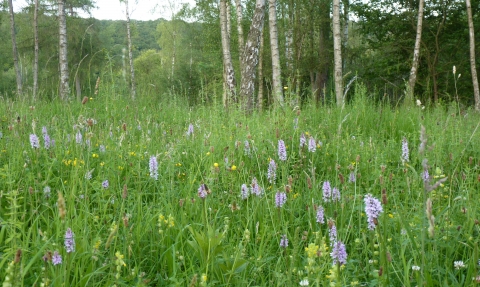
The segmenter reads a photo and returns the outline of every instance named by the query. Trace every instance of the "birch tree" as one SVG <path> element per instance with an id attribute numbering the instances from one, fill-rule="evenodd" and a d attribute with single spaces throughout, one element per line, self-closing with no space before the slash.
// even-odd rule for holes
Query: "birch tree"
<path id="1" fill-rule="evenodd" d="M 414 90 L 417 78 L 417 73 L 420 54 L 420 49 L 422 33 L 423 14 L 424 6 L 424 0 L 419 0 L 419 4 L 417 22 L 416 37 L 414 49 L 413 58 L 412 64 L 410 72 L 408 85 L 406 93 L 406 97 L 405 100 L 407 104 L 413 103 Z"/>
<path id="2" fill-rule="evenodd" d="M 272 78 L 273 88 L 274 102 L 278 105 L 283 106 L 284 102 L 281 79 L 281 71 L 279 50 L 278 43 L 277 21 L 276 8 L 276 0 L 269 0 L 269 23 L 270 37 L 270 41 L 272 60 Z"/>
<path id="3" fill-rule="evenodd" d="M 480 112 L 480 94 L 477 74 L 475 60 L 475 42 L 474 29 L 472 13 L 470 0 L 466 0 L 466 4 L 468 21 L 469 30 L 470 56 L 470 62 L 472 78 L 473 87 L 474 91 L 475 109 L 476 111 Z"/>
<path id="4" fill-rule="evenodd" d="M 19 66 L 18 55 L 16 39 L 15 26 L 14 14 L 12 0 L 8 0 L 9 11 L 10 21 L 11 36 L 12 42 L 12 48 L 14 65 L 16 77 L 17 90 L 17 94 L 20 95 L 22 94 L 22 80 L 21 71 Z"/>
<path id="5" fill-rule="evenodd" d="M 254 99 L 253 98 L 255 88 L 256 68 L 258 64 L 259 49 L 260 39 L 262 36 L 264 22 L 265 6 L 265 0 L 256 0 L 256 4 L 255 9 L 247 39 L 242 55 L 241 66 L 241 74 L 240 97 L 242 108 L 249 113 L 253 110 Z"/>
<path id="6" fill-rule="evenodd" d="M 61 100 L 68 101 L 70 92 L 69 83 L 69 72 L 68 68 L 67 47 L 68 49 L 67 40 L 67 27 L 65 11 L 65 0 L 57 0 L 58 8 L 59 34 L 59 55 L 60 75 L 60 79 L 59 96 Z"/>
<path id="7" fill-rule="evenodd" d="M 38 87 L 38 65 L 39 51 L 38 30 L 38 20 L 39 0 L 35 0 L 34 5 L 34 17 L 33 21 L 34 37 L 34 54 L 33 75 L 33 99 L 35 100 L 37 99 Z"/>
<path id="8" fill-rule="evenodd" d="M 239 52 L 239 57 L 241 62 L 241 57 L 243 50 L 244 44 L 243 25 L 242 27 L 243 15 L 243 8 L 241 2 L 241 0 L 235 0 L 236 9 L 237 23 L 238 40 Z"/>
<path id="9" fill-rule="evenodd" d="M 133 61 L 132 44 L 131 36 L 130 23 L 130 15 L 128 3 L 128 0 L 124 0 L 125 6 L 126 18 L 127 36 L 128 50 L 130 69 L 131 94 L 131 98 L 135 100 L 136 94 L 135 76 L 134 69 Z"/>
<path id="10" fill-rule="evenodd" d="M 223 67 L 223 71 L 224 87 L 225 87 L 223 99 L 223 103 L 226 108 L 230 100 L 236 101 L 236 90 L 235 74 L 232 62 L 230 46 L 230 39 L 228 31 L 227 18 L 228 17 L 227 10 L 227 0 L 221 0 L 219 10 L 220 8 L 220 17 L 221 39 L 222 45 Z"/>
<path id="11" fill-rule="evenodd" d="M 335 75 L 334 73 L 335 89 L 337 106 L 343 106 L 344 102 L 343 91 L 343 84 L 342 61 L 341 31 L 340 18 L 340 5 L 339 0 L 333 0 L 333 25 L 334 47 L 334 65 Z"/>

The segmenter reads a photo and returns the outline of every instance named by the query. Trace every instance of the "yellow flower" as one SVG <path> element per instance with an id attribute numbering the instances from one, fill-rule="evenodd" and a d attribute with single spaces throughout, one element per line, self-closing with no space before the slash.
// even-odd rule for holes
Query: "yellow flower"
<path id="1" fill-rule="evenodd" d="M 293 196 L 293 199 L 295 199 L 299 196 L 301 195 L 299 193 L 295 193 Z"/>
<path id="2" fill-rule="evenodd" d="M 134 156 L 137 154 L 133 151 L 128 153 L 131 155 L 129 156 Z"/>
<path id="3" fill-rule="evenodd" d="M 215 168 L 219 167 L 219 164 L 215 162 L 214 165 Z"/>
<path id="4" fill-rule="evenodd" d="M 105 164 L 104 162 L 101 162 L 100 165 L 101 166 L 103 167 Z"/>
<path id="5" fill-rule="evenodd" d="M 237 167 L 236 165 L 232 165 L 231 168 L 232 171 L 234 171 L 238 168 Z"/>
<path id="6" fill-rule="evenodd" d="M 395 217 L 394 216 L 394 215 L 390 213 L 390 214 L 387 215 L 391 218 Z"/>
<path id="7" fill-rule="evenodd" d="M 97 158 L 100 156 L 98 154 L 94 153 L 92 155 L 93 158 Z"/>
<path id="8" fill-rule="evenodd" d="M 284 90 L 288 90 L 288 86 L 284 86 L 284 88 L 283 86 Z"/>
<path id="9" fill-rule="evenodd" d="M 209 156 L 210 154 L 210 152 L 207 152 L 206 155 Z"/>
<path id="10" fill-rule="evenodd" d="M 312 258 L 317 257 L 318 249 L 319 251 L 319 246 L 314 244 L 315 243 L 310 243 L 305 249 L 306 253 L 307 251 L 308 258 Z"/>

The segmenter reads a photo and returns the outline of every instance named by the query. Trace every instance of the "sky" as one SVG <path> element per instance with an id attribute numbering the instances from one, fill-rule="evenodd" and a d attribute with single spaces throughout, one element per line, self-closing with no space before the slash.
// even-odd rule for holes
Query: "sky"
<path id="1" fill-rule="evenodd" d="M 172 11 L 176 12 L 180 8 L 182 3 L 189 3 L 192 7 L 195 3 L 195 0 L 129 0 L 130 18 L 137 20 L 154 20 L 160 18 L 171 19 Z M 91 11 L 93 17 L 98 19 L 111 20 L 125 20 L 125 5 L 118 0 L 96 0 L 96 5 L 98 8 Z"/>

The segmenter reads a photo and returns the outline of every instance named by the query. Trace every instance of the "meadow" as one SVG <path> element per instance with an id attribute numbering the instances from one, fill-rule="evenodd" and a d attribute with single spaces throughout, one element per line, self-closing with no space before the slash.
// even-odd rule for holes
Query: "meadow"
<path id="1" fill-rule="evenodd" d="M 478 206 L 480 186 L 480 116 L 472 110 L 460 110 L 456 104 L 431 107 L 414 106 L 406 107 L 372 102 L 365 90 L 357 87 L 354 99 L 344 107 L 307 105 L 268 110 L 247 116 L 233 108 L 226 110 L 215 104 L 190 107 L 177 98 L 169 101 L 147 98 L 133 102 L 118 96 L 98 96 L 85 103 L 38 102 L 34 104 L 3 100 L 0 109 L 0 276 L 4 287 L 11 286 L 472 286 L 480 284 L 479 239 L 480 210 Z"/>

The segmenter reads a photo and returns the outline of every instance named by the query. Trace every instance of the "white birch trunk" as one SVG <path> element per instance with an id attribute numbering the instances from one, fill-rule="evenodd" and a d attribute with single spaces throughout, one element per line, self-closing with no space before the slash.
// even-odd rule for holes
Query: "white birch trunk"
<path id="1" fill-rule="evenodd" d="M 10 23 L 11 32 L 12 46 L 12 50 L 13 56 L 14 66 L 16 77 L 17 90 L 17 94 L 19 97 L 22 93 L 22 78 L 18 60 L 18 54 L 16 41 L 15 28 L 15 24 L 13 7 L 12 0 L 8 0 L 9 9 Z"/>
<path id="2" fill-rule="evenodd" d="M 274 102 L 276 105 L 283 106 L 284 102 L 282 87 L 281 78 L 281 71 L 279 49 L 278 44 L 278 40 L 276 8 L 276 0 L 269 0 L 269 23 L 270 37 L 270 41 L 272 60 L 272 76 L 273 88 Z"/>
<path id="3" fill-rule="evenodd" d="M 474 91 L 475 109 L 476 111 L 480 112 L 480 93 L 478 80 L 475 61 L 475 41 L 474 30 L 473 19 L 471 9 L 471 5 L 470 0 L 466 0 L 466 4 L 468 21 L 469 30 L 470 48 L 470 62 L 472 78 L 473 87 Z"/>
<path id="4" fill-rule="evenodd" d="M 344 103 L 343 90 L 343 75 L 342 71 L 341 38 L 340 11 L 339 0 L 333 0 L 333 25 L 334 47 L 334 67 L 335 75 L 334 73 L 335 89 L 337 106 L 341 107 Z"/>
<path id="5" fill-rule="evenodd" d="M 424 0 L 420 0 L 419 3 L 417 23 L 416 39 L 414 48 L 414 52 L 411 70 L 410 72 L 408 85 L 408 89 L 406 92 L 406 96 L 405 101 L 407 105 L 413 104 L 414 90 L 416 82 L 418 66 L 420 54 L 420 50 L 422 31 L 423 16 L 424 4 Z"/>
<path id="6" fill-rule="evenodd" d="M 34 17 L 34 28 L 34 54 L 33 75 L 33 98 L 34 102 L 37 98 L 38 88 L 38 66 L 39 50 L 38 29 L 38 12 L 39 0 L 35 0 Z"/>
<path id="7" fill-rule="evenodd" d="M 243 19 L 243 8 L 241 2 L 241 0 L 235 0 L 236 6 L 237 25 L 238 39 L 239 52 L 239 56 L 240 62 L 242 56 L 244 45 L 244 39 L 242 23 Z"/>
<path id="8" fill-rule="evenodd" d="M 68 68 L 67 45 L 67 28 L 65 10 L 65 0 L 58 0 L 58 10 L 59 32 L 59 54 L 60 76 L 60 80 L 59 95 L 60 99 L 65 101 L 69 100 L 70 89 L 69 84 L 69 72 Z"/>
<path id="9" fill-rule="evenodd" d="M 222 46 L 223 68 L 224 88 L 223 99 L 223 103 L 224 107 L 228 107 L 230 100 L 236 101 L 236 90 L 235 74 L 232 62 L 230 46 L 230 40 L 228 32 L 228 22 L 227 5 L 226 0 L 220 0 L 220 18 L 221 36 Z"/>
<path id="10" fill-rule="evenodd" d="M 257 0 L 255 10 L 247 40 L 243 51 L 241 63 L 241 79 L 240 96 L 243 109 L 248 113 L 252 112 L 254 102 L 253 95 L 254 97 L 255 86 L 256 68 L 258 64 L 258 60 L 260 39 L 262 36 L 265 12 L 265 0 Z"/>
<path id="11" fill-rule="evenodd" d="M 257 99 L 257 106 L 259 111 L 263 110 L 264 93 L 263 76 L 263 65 L 264 59 L 263 61 L 264 41 L 264 36 L 260 37 L 260 45 L 259 56 L 258 71 L 259 83 Z"/>
<path id="12" fill-rule="evenodd" d="M 127 33 L 128 50 L 130 69 L 131 90 L 131 98 L 134 99 L 136 98 L 136 92 L 135 77 L 133 61 L 132 44 L 131 37 L 130 24 L 130 20 L 128 4 L 128 0 L 125 0 L 126 17 Z"/>

